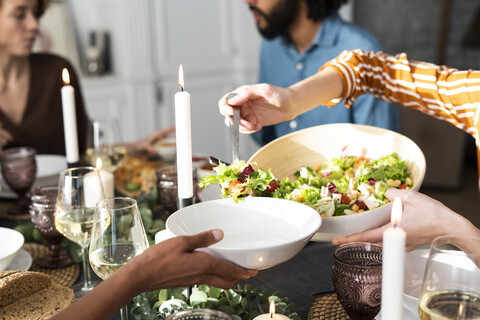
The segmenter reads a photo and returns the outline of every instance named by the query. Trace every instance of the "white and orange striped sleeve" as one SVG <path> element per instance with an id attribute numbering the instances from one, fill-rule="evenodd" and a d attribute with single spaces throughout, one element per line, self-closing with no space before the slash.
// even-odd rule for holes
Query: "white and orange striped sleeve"
<path id="1" fill-rule="evenodd" d="M 385 54 L 381 52 L 376 52 L 357 50 L 343 51 L 338 57 L 328 62 L 322 69 L 328 66 L 333 67 L 339 74 L 343 80 L 344 88 L 343 99 L 347 99 L 345 104 L 348 108 L 359 95 L 369 93 L 380 99 L 414 109 L 439 119 L 450 123 L 474 136 L 477 144 L 477 154 L 480 169 L 479 133 L 480 91 L 480 71 L 467 70 L 462 71 L 444 66 L 439 66 L 425 62 L 409 61 L 406 54 L 402 53 L 395 56 Z M 326 105 L 334 105 L 338 100 L 333 100 Z"/>

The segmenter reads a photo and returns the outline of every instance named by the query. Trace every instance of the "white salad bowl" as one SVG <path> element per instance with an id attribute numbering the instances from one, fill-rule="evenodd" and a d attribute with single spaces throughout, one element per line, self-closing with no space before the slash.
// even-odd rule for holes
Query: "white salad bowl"
<path id="1" fill-rule="evenodd" d="M 254 164 L 254 168 L 262 167 L 267 170 L 270 168 L 275 177 L 280 180 L 286 177 L 294 178 L 293 174 L 304 166 L 314 167 L 318 165 L 326 164 L 330 159 L 341 157 L 343 153 L 354 156 L 361 156 L 373 159 L 378 159 L 394 152 L 398 154 L 400 160 L 404 160 L 414 183 L 413 190 L 418 190 L 424 178 L 426 167 L 425 157 L 419 147 L 411 140 L 405 136 L 386 129 L 370 126 L 354 124 L 327 124 L 313 127 L 297 131 L 274 140 L 257 151 L 247 162 Z M 329 241 L 335 237 L 356 233 L 382 226 L 390 220 L 391 203 L 372 210 L 346 216 L 324 217 L 318 233 L 312 238 L 316 241 Z"/>
<path id="2" fill-rule="evenodd" d="M 266 269 L 287 261 L 298 253 L 310 240 L 320 226 L 322 219 L 314 209 L 295 202 L 281 199 L 248 197 L 236 203 L 231 199 L 222 199 L 203 202 L 178 210 L 169 217 L 166 222 L 166 230 L 160 231 L 155 238 L 156 243 L 174 236 L 190 235 L 216 228 L 223 230 L 224 238 L 219 242 L 207 248 L 199 249 L 218 257 L 225 259 L 245 268 L 254 269 Z"/>
<path id="3" fill-rule="evenodd" d="M 0 247 L 0 271 L 5 270 L 15 258 L 20 249 L 24 243 L 24 239 L 23 235 L 19 232 L 15 230 L 8 228 L 0 227 L 0 243 L 2 244 Z"/>

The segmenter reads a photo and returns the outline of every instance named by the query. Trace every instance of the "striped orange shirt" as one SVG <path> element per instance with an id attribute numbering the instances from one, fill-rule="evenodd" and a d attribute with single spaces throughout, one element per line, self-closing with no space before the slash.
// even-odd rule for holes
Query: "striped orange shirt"
<path id="1" fill-rule="evenodd" d="M 394 56 L 378 52 L 355 50 L 342 52 L 338 57 L 325 64 L 322 69 L 328 66 L 335 68 L 342 78 L 344 85 L 344 91 L 342 99 L 347 99 L 345 104 L 348 108 L 360 94 L 371 94 L 380 99 L 414 109 L 441 120 L 448 122 L 472 135 L 476 140 L 478 166 L 480 175 L 479 121 L 480 91 L 480 71 L 469 70 L 463 71 L 445 66 L 438 66 L 430 63 L 414 61 L 409 61 L 405 52 Z M 330 101 L 327 105 L 331 106 L 338 103 L 338 99 Z"/>

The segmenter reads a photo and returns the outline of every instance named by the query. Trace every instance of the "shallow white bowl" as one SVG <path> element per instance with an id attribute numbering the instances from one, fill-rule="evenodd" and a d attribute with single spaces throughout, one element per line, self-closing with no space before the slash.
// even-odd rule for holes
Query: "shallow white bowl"
<path id="1" fill-rule="evenodd" d="M 0 227 L 0 244 L 1 242 L 0 251 L 0 271 L 5 270 L 15 258 L 20 249 L 24 243 L 24 239 L 23 235 L 19 232 L 15 230 L 7 228 Z"/>
<path id="2" fill-rule="evenodd" d="M 168 137 L 159 141 L 155 144 L 155 148 L 158 154 L 163 161 L 170 162 L 175 160 L 176 154 L 176 138 L 174 137 Z"/>
<path id="3" fill-rule="evenodd" d="M 34 183 L 33 187 L 41 186 L 58 185 L 59 173 L 67 168 L 66 157 L 61 155 L 45 154 L 36 155 L 37 169 L 36 179 Z M 9 187 L 3 178 L 0 172 L 0 197 L 7 198 L 16 198 L 17 196 Z"/>
<path id="4" fill-rule="evenodd" d="M 376 159 L 396 152 L 401 160 L 405 161 L 414 182 L 413 190 L 418 190 L 424 178 L 426 166 L 424 155 L 418 146 L 407 137 L 392 131 L 376 127 L 356 124 L 327 124 L 304 129 L 281 137 L 269 143 L 256 152 L 248 161 L 250 163 L 255 162 L 257 167 L 270 168 L 277 179 L 288 177 L 293 178 L 294 172 L 299 170 L 303 165 L 312 166 L 326 164 L 330 159 L 341 156 L 343 147 L 348 146 L 347 155 L 360 156 Z M 329 241 L 335 237 L 360 232 L 381 226 L 390 220 L 391 203 L 381 207 L 361 213 L 347 216 L 329 217 L 323 218 L 320 230 L 312 239 L 319 241 Z"/>
<path id="5" fill-rule="evenodd" d="M 232 199 L 222 199 L 203 202 L 178 210 L 167 219 L 166 226 L 167 230 L 156 234 L 157 243 L 170 236 L 189 235 L 216 228 L 223 230 L 224 238 L 218 243 L 202 250 L 246 268 L 253 269 L 266 269 L 286 261 L 296 255 L 308 242 L 321 225 L 321 218 L 316 211 L 304 205 L 291 201 L 281 199 L 249 197 L 235 204 Z"/>

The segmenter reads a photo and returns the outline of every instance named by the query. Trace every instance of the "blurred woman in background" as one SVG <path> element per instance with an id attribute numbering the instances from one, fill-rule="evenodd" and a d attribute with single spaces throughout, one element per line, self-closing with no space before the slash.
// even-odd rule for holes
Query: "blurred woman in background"
<path id="1" fill-rule="evenodd" d="M 61 93 L 61 89 L 64 84 L 61 75 L 64 68 L 68 70 L 70 77 L 70 83 L 75 90 L 76 115 L 80 154 L 84 154 L 87 146 L 87 135 L 89 120 L 83 100 L 77 75 L 71 64 L 65 59 L 51 53 L 32 53 L 32 48 L 39 31 L 39 19 L 48 7 L 49 0 L 0 0 L 0 149 L 22 146 L 34 147 L 39 154 L 65 154 L 65 148 Z M 144 153 L 150 156 L 157 155 L 152 143 L 156 140 L 162 138 L 174 129 L 169 130 L 156 132 L 149 137 L 126 145 L 128 153 Z"/>

